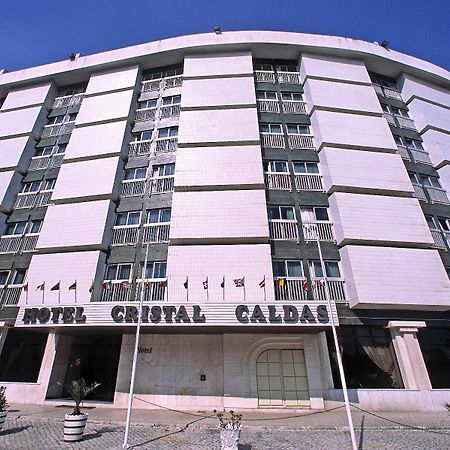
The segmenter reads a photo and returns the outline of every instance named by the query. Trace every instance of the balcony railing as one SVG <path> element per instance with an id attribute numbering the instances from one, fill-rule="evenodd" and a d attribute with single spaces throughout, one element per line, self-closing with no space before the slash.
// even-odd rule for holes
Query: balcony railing
<path id="1" fill-rule="evenodd" d="M 285 190 L 291 190 L 291 181 L 289 173 L 274 173 L 264 172 L 265 183 L 266 189 Z"/>
<path id="2" fill-rule="evenodd" d="M 176 137 L 171 137 L 169 138 L 161 138 L 156 140 L 156 148 L 155 146 L 156 153 L 174 152 L 177 150 L 177 146 L 178 138 Z"/>
<path id="3" fill-rule="evenodd" d="M 151 178 L 150 181 L 150 193 L 156 194 L 161 193 L 169 192 L 173 191 L 174 183 L 174 176 L 164 176 L 166 177 L 161 177 Z"/>
<path id="4" fill-rule="evenodd" d="M 402 101 L 403 101 L 402 97 L 399 91 L 396 90 L 392 88 L 384 87 L 383 88 L 383 89 L 385 97 L 395 99 Z"/>
<path id="5" fill-rule="evenodd" d="M 322 241 L 334 242 L 335 240 L 333 229 L 333 224 L 330 222 L 315 222 L 307 223 L 307 222 L 302 224 L 302 227 L 305 241 L 319 240 Z"/>
<path id="6" fill-rule="evenodd" d="M 275 300 L 298 300 L 300 301 L 307 300 L 307 291 L 303 289 L 305 279 L 297 278 L 287 278 L 281 279 L 284 282 L 280 282 L 279 278 L 274 278 L 274 282 Z"/>
<path id="7" fill-rule="evenodd" d="M 427 201 L 426 195 L 425 194 L 424 189 L 421 185 L 414 183 L 412 183 L 414 190 L 414 195 L 416 198 L 420 200 Z"/>
<path id="8" fill-rule="evenodd" d="M 143 242 L 144 244 L 148 243 L 157 242 L 168 242 L 169 240 L 170 223 L 157 223 L 153 224 L 144 224 L 144 233 Z"/>
<path id="9" fill-rule="evenodd" d="M 75 122 L 68 122 L 60 124 L 45 125 L 41 136 L 43 138 L 51 137 L 61 135 L 68 134 L 72 132 L 74 128 L 75 124 Z"/>
<path id="10" fill-rule="evenodd" d="M 130 300 L 131 285 L 131 281 L 125 280 L 112 280 L 110 281 L 104 281 L 102 285 L 101 301 L 108 302 L 122 302 Z"/>
<path id="11" fill-rule="evenodd" d="M 311 174 L 306 173 L 306 174 L 294 174 L 295 182 L 295 186 L 298 191 L 302 190 L 317 191 L 324 191 L 322 177 L 320 174 Z"/>
<path id="12" fill-rule="evenodd" d="M 307 114 L 306 104 L 307 103 L 300 101 L 283 100 L 282 104 L 283 108 L 283 112 L 287 114 Z"/>
<path id="13" fill-rule="evenodd" d="M 258 108 L 260 112 L 279 113 L 280 109 L 278 100 L 258 99 L 257 102 Z"/>
<path id="14" fill-rule="evenodd" d="M 160 117 L 161 119 L 173 117 L 178 117 L 180 114 L 181 106 L 180 104 L 176 104 L 174 105 L 170 105 L 162 106 L 160 112 Z"/>
<path id="15" fill-rule="evenodd" d="M 274 219 L 269 221 L 269 227 L 270 239 L 275 240 L 292 240 L 299 241 L 298 228 L 297 221 L 294 220 L 290 221 L 280 219 L 278 220 Z"/>
<path id="16" fill-rule="evenodd" d="M 136 111 L 135 122 L 150 121 L 151 119 L 151 121 L 155 120 L 156 116 L 156 107 L 152 107 L 154 108 L 150 108 L 138 109 Z"/>
<path id="17" fill-rule="evenodd" d="M 434 247 L 441 248 L 446 248 L 445 241 L 444 237 L 439 230 L 430 229 L 430 231 L 434 241 Z"/>
<path id="18" fill-rule="evenodd" d="M 31 171 L 46 169 L 49 165 L 51 157 L 52 156 L 36 156 L 31 158 L 30 164 L 28 170 Z"/>
<path id="19" fill-rule="evenodd" d="M 111 246 L 130 245 L 134 245 L 137 243 L 139 230 L 139 225 L 119 225 L 113 227 L 112 236 Z"/>
<path id="20" fill-rule="evenodd" d="M 290 72 L 278 71 L 277 74 L 278 81 L 279 83 L 290 84 L 301 84 L 300 75 L 298 72 Z"/>
<path id="21" fill-rule="evenodd" d="M 396 119 L 397 123 L 400 128 L 410 129 L 412 130 L 416 130 L 416 127 L 413 120 L 409 118 L 399 115 L 394 115 Z"/>
<path id="22" fill-rule="evenodd" d="M 15 203 L 14 207 L 15 209 L 30 208 L 34 207 L 38 193 L 39 192 L 30 192 L 28 193 L 18 193 Z"/>
<path id="23" fill-rule="evenodd" d="M 313 137 L 312 135 L 290 134 L 292 135 L 288 135 L 288 138 L 289 148 L 294 149 L 313 149 L 315 148 L 314 144 Z"/>
<path id="24" fill-rule="evenodd" d="M 147 155 L 151 153 L 151 140 L 144 140 L 140 141 L 134 141 L 129 143 L 129 144 L 128 156 Z"/>
<path id="25" fill-rule="evenodd" d="M 409 148 L 414 162 L 419 163 L 427 164 L 428 165 L 433 165 L 430 156 L 428 152 L 421 150 Z"/>
<path id="26" fill-rule="evenodd" d="M 145 190 L 145 179 L 141 179 L 139 180 L 124 180 L 122 181 L 121 190 L 121 194 L 120 194 L 122 197 L 141 196 L 144 194 Z"/>
<path id="27" fill-rule="evenodd" d="M 18 252 L 19 251 L 22 240 L 23 235 L 4 235 L 0 237 L 0 253 L 3 254 L 13 254 Z"/>
<path id="28" fill-rule="evenodd" d="M 255 80 L 258 82 L 264 82 L 275 83 L 275 74 L 273 71 L 269 71 L 255 70 L 254 72 Z"/>
<path id="29" fill-rule="evenodd" d="M 0 287 L 0 303 L 4 306 L 14 306 L 18 304 L 23 288 L 23 283 L 18 285 L 9 285 Z"/>
<path id="30" fill-rule="evenodd" d="M 181 87 L 183 82 L 183 76 L 181 75 L 175 75 L 177 76 L 167 77 L 164 80 L 164 88 L 167 89 L 177 87 Z"/>
<path id="31" fill-rule="evenodd" d="M 84 92 L 79 94 L 59 97 L 55 98 L 53 106 L 53 109 L 62 108 L 66 107 L 79 105 L 81 103 L 84 96 Z"/>
<path id="32" fill-rule="evenodd" d="M 333 300 L 339 302 L 346 302 L 345 284 L 343 279 L 327 278 L 327 282 L 330 296 L 330 300 Z M 326 291 L 325 284 L 322 279 L 312 279 L 312 286 L 313 296 L 315 300 L 319 300 L 326 301 Z"/>
<path id="33" fill-rule="evenodd" d="M 397 150 L 397 152 L 404 160 L 411 161 L 411 159 L 410 157 L 407 149 L 406 146 L 397 145 L 398 152 Z"/>
<path id="34" fill-rule="evenodd" d="M 397 125 L 393 115 L 390 113 L 384 112 L 383 115 L 384 117 L 387 121 L 389 125 L 395 126 Z"/>
<path id="35" fill-rule="evenodd" d="M 427 186 L 426 189 L 432 203 L 449 204 L 450 204 L 448 197 L 445 189 L 435 187 Z"/>
<path id="36" fill-rule="evenodd" d="M 284 134 L 280 133 L 261 133 L 260 136 L 261 143 L 262 147 L 269 148 L 285 148 Z"/>
<path id="37" fill-rule="evenodd" d="M 21 250 L 23 252 L 31 252 L 35 250 L 37 242 L 39 237 L 39 233 L 28 233 L 24 235 L 23 244 Z"/>
<path id="38" fill-rule="evenodd" d="M 155 80 L 147 80 L 142 82 L 142 87 L 141 92 L 143 93 L 148 92 L 159 91 L 161 86 L 162 80 L 163 79 L 157 79 Z"/>
<path id="39" fill-rule="evenodd" d="M 53 191 L 54 190 L 42 190 L 44 191 L 40 191 L 36 197 L 36 202 L 35 207 L 39 207 L 48 206 L 51 202 L 51 198 Z"/>
<path id="40" fill-rule="evenodd" d="M 162 301 L 166 300 L 167 286 L 167 278 L 162 278 L 158 279 L 144 279 L 144 286 L 143 301 Z M 142 280 L 138 279 L 136 282 L 136 295 L 135 299 L 139 301 L 140 297 L 142 288 Z"/>

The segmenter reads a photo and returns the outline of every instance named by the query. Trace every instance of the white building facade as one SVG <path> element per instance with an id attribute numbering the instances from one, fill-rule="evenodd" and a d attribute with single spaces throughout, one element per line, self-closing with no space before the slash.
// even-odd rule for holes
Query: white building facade
<path id="1" fill-rule="evenodd" d="M 367 42 L 336 37 L 281 32 L 245 31 L 178 37 L 0 75 L 0 384 L 6 386 L 9 402 L 39 403 L 61 401 L 67 396 L 62 384 L 80 377 L 103 384 L 93 400 L 121 408 L 127 404 L 139 298 L 144 304 L 136 383 L 136 406 L 144 408 L 167 407 L 185 409 L 328 408 L 343 400 L 330 330 L 331 320 L 337 327 L 352 403 L 373 410 L 439 410 L 450 395 L 450 198 L 450 72 L 430 63 Z"/>

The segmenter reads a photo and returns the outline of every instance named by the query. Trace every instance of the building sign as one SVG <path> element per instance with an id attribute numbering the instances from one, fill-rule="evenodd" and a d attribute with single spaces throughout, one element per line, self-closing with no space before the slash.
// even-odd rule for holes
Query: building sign
<path id="1" fill-rule="evenodd" d="M 282 302 L 274 304 L 258 303 L 232 304 L 228 303 L 176 304 L 151 302 L 143 305 L 142 326 L 206 326 L 210 325 L 219 326 L 269 326 L 286 325 L 323 326 L 330 325 L 330 312 L 328 306 L 318 301 L 309 301 L 287 304 Z M 31 306 L 33 305 L 21 306 L 16 321 L 15 327 L 38 326 L 126 326 L 138 323 L 139 304 L 128 302 L 126 303 L 90 303 L 81 305 Z M 333 303 L 333 316 L 337 325 L 336 307 Z"/>

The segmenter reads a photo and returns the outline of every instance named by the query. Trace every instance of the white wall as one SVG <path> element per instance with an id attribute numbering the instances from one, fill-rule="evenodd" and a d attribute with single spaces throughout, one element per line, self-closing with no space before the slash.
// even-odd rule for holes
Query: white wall
<path id="1" fill-rule="evenodd" d="M 18 172 L 12 171 L 5 171 L 0 173 L 0 212 L 7 213 L 11 211 L 14 205 L 16 194 L 19 190 L 22 177 Z"/>
<path id="2" fill-rule="evenodd" d="M 211 54 L 187 55 L 184 60 L 184 76 L 187 77 L 210 76 L 209 77 L 240 74 L 253 74 L 252 56 L 250 52 L 228 52 L 230 53 L 216 54 L 218 53 Z"/>
<path id="3" fill-rule="evenodd" d="M 24 109 L 2 112 L 0 112 L 0 137 L 12 137 L 25 134 L 32 135 L 36 137 L 41 130 L 46 120 L 46 111 L 39 106 Z"/>
<path id="4" fill-rule="evenodd" d="M 34 139 L 27 137 L 18 137 L 15 138 L 0 140 L 0 169 L 16 169 L 23 172 L 28 168 L 29 160 L 34 153 L 36 142 Z"/>
<path id="5" fill-rule="evenodd" d="M 434 166 L 439 166 L 443 164 L 450 164 L 450 133 L 445 133 L 432 129 L 430 129 L 422 134 L 423 143 L 425 150 L 429 152 L 432 161 Z"/>
<path id="6" fill-rule="evenodd" d="M 10 109 L 20 108 L 44 104 L 48 108 L 50 108 L 52 103 L 56 88 L 50 82 L 30 87 L 15 89 L 11 90 L 8 94 L 0 110 L 3 111 Z"/>
<path id="7" fill-rule="evenodd" d="M 134 88 L 136 83 L 139 70 L 139 66 L 134 66 L 121 69 L 99 73 L 94 73 L 90 78 L 86 91 L 87 96 L 106 92 L 119 89 Z"/>

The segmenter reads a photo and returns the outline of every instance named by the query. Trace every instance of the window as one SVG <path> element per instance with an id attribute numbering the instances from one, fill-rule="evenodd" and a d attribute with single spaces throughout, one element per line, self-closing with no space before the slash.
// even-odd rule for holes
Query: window
<path id="1" fill-rule="evenodd" d="M 140 221 L 141 212 L 120 212 L 122 213 L 117 213 L 115 222 L 115 226 L 126 226 L 139 225 Z"/>
<path id="2" fill-rule="evenodd" d="M 444 218 L 439 218 L 439 216 L 437 220 L 442 230 L 446 232 L 450 232 L 450 219 Z"/>
<path id="3" fill-rule="evenodd" d="M 294 170 L 294 174 L 301 174 L 308 173 L 319 174 L 319 170 L 318 165 L 317 163 L 309 162 L 294 162 L 293 164 Z"/>
<path id="4" fill-rule="evenodd" d="M 176 68 L 174 69 L 168 70 L 164 72 L 164 76 L 166 77 L 170 77 L 180 75 L 184 74 L 183 73 L 183 69 L 181 68 Z"/>
<path id="5" fill-rule="evenodd" d="M 21 193 L 31 193 L 38 192 L 39 190 L 41 185 L 41 181 L 35 181 L 33 182 L 23 183 L 22 190 L 21 188 Z"/>
<path id="6" fill-rule="evenodd" d="M 165 106 L 173 105 L 177 105 L 181 103 L 181 95 L 177 95 L 173 96 L 163 97 L 162 101 L 162 105 Z"/>
<path id="7" fill-rule="evenodd" d="M 282 92 L 281 95 L 282 100 L 285 101 L 303 101 L 303 97 L 301 93 Z"/>
<path id="8" fill-rule="evenodd" d="M 145 279 L 161 278 L 165 278 L 166 276 L 166 269 L 167 263 L 165 262 L 148 262 L 146 268 L 145 275 Z M 143 263 L 142 266 L 143 268 Z"/>
<path id="9" fill-rule="evenodd" d="M 397 135 L 393 135 L 395 141 L 398 146 L 405 146 L 401 137 Z"/>
<path id="10" fill-rule="evenodd" d="M 162 128 L 158 130 L 158 137 L 159 139 L 166 138 L 174 137 L 178 136 L 178 127 L 168 127 L 166 128 Z"/>
<path id="11" fill-rule="evenodd" d="M 149 131 L 144 131 L 140 133 L 134 134 L 132 136 L 132 141 L 136 142 L 143 141 L 147 141 L 152 139 L 152 135 L 153 131 L 151 130 L 147 130 Z"/>
<path id="12" fill-rule="evenodd" d="M 431 231 L 432 230 L 437 230 L 439 229 L 433 216 L 427 215 L 425 215 L 425 218 L 428 225 Z"/>
<path id="13" fill-rule="evenodd" d="M 32 220 L 30 224 L 29 231 L 29 233 L 39 233 L 41 229 L 42 223 L 44 221 L 40 220 Z"/>
<path id="14" fill-rule="evenodd" d="M 297 72 L 298 70 L 296 66 L 294 65 L 277 65 L 276 68 L 277 72 Z"/>
<path id="15" fill-rule="evenodd" d="M 258 91 L 257 89 L 256 94 L 256 98 L 259 100 L 277 100 L 277 93 L 274 91 Z"/>
<path id="16" fill-rule="evenodd" d="M 405 145 L 408 149 L 419 150 L 423 151 L 424 149 L 422 143 L 419 141 L 406 138 L 402 139 L 404 140 Z"/>
<path id="17" fill-rule="evenodd" d="M 66 149 L 66 144 L 58 144 L 55 148 L 54 146 L 55 151 L 53 152 L 56 154 L 61 154 L 65 153 Z"/>
<path id="18" fill-rule="evenodd" d="M 55 125 L 63 123 L 65 116 L 63 115 L 59 115 L 61 116 L 57 116 L 49 118 L 48 123 L 50 125 Z"/>
<path id="19" fill-rule="evenodd" d="M 12 283 L 13 285 L 17 285 L 24 284 L 24 282 L 26 274 L 26 269 L 16 269 L 13 276 Z"/>
<path id="20" fill-rule="evenodd" d="M 393 107 L 391 107 L 392 113 L 394 114 L 402 117 L 409 118 L 409 115 L 407 110 Z"/>
<path id="21" fill-rule="evenodd" d="M 175 164 L 173 163 L 169 163 L 171 164 L 166 164 L 153 166 L 153 177 L 161 177 L 174 175 L 175 168 Z"/>
<path id="22" fill-rule="evenodd" d="M 300 208 L 300 210 L 302 222 L 330 221 L 329 220 L 329 218 L 327 208 L 323 207 L 313 207 L 309 208 Z"/>
<path id="23" fill-rule="evenodd" d="M 125 171 L 124 180 L 131 180 L 144 179 L 146 178 L 146 174 L 147 168 L 145 167 L 139 167 L 141 168 L 137 168 L 127 169 Z"/>
<path id="24" fill-rule="evenodd" d="M 338 261 L 324 261 L 326 273 L 327 278 L 341 278 Z M 312 277 L 323 278 L 323 273 L 320 261 L 309 261 L 310 272 Z"/>
<path id="25" fill-rule="evenodd" d="M 381 105 L 383 112 L 391 114 L 391 111 L 388 105 L 382 104 Z"/>
<path id="26" fill-rule="evenodd" d="M 151 99 L 147 100 L 138 102 L 138 109 L 144 109 L 155 108 L 157 105 L 157 99 Z"/>
<path id="27" fill-rule="evenodd" d="M 26 227 L 27 223 L 26 221 L 22 221 L 22 222 L 11 223 L 7 225 L 7 227 L 4 234 L 7 235 L 20 235 L 24 234 Z"/>
<path id="28" fill-rule="evenodd" d="M 423 185 L 427 187 L 432 187 L 436 188 L 441 189 L 441 186 L 439 182 L 438 178 L 430 176 L 420 175 L 421 180 Z"/>
<path id="29" fill-rule="evenodd" d="M 53 190 L 56 182 L 56 177 L 55 179 L 51 179 L 43 180 L 42 189 L 43 190 Z"/>
<path id="30" fill-rule="evenodd" d="M 420 184 L 418 178 L 418 177 L 415 173 L 409 172 L 408 173 L 408 174 L 410 178 L 410 180 L 412 183 L 417 185 Z"/>
<path id="31" fill-rule="evenodd" d="M 260 124 L 259 129 L 260 127 L 260 133 L 270 133 L 281 134 L 282 132 L 282 128 L 281 124 Z"/>
<path id="32" fill-rule="evenodd" d="M 6 285 L 8 280 L 9 272 L 8 270 L 1 270 L 0 273 L 0 284 L 1 286 L 5 286 Z"/>
<path id="33" fill-rule="evenodd" d="M 294 207 L 290 206 L 273 206 L 268 208 L 268 212 L 269 220 L 295 220 L 295 214 Z"/>
<path id="34" fill-rule="evenodd" d="M 309 135 L 310 133 L 310 131 L 309 126 L 296 124 L 287 124 L 287 127 L 288 135 L 297 134 L 305 134 Z"/>
<path id="35" fill-rule="evenodd" d="M 264 171 L 272 173 L 288 173 L 288 166 L 286 161 L 267 161 L 263 163 L 264 169 Z"/>
<path id="36" fill-rule="evenodd" d="M 265 71 L 273 71 L 273 66 L 270 64 L 254 64 L 254 70 Z"/>
<path id="37" fill-rule="evenodd" d="M 124 263 L 122 264 L 112 264 L 107 266 L 105 274 L 105 280 L 131 280 L 131 275 L 132 263 Z"/>
<path id="38" fill-rule="evenodd" d="M 35 154 L 36 157 L 45 156 L 49 156 L 53 153 L 54 147 L 52 146 L 45 146 L 47 147 L 38 148 L 36 149 Z"/>
<path id="39" fill-rule="evenodd" d="M 163 208 L 161 209 L 155 209 L 151 210 L 148 212 L 147 221 L 148 224 L 165 223 L 166 223 L 170 222 L 171 216 L 171 208 Z"/>
<path id="40" fill-rule="evenodd" d="M 300 278 L 304 278 L 303 272 L 302 261 L 298 260 L 287 260 L 283 261 L 273 261 L 273 271 L 274 277 L 281 277 Z"/>

